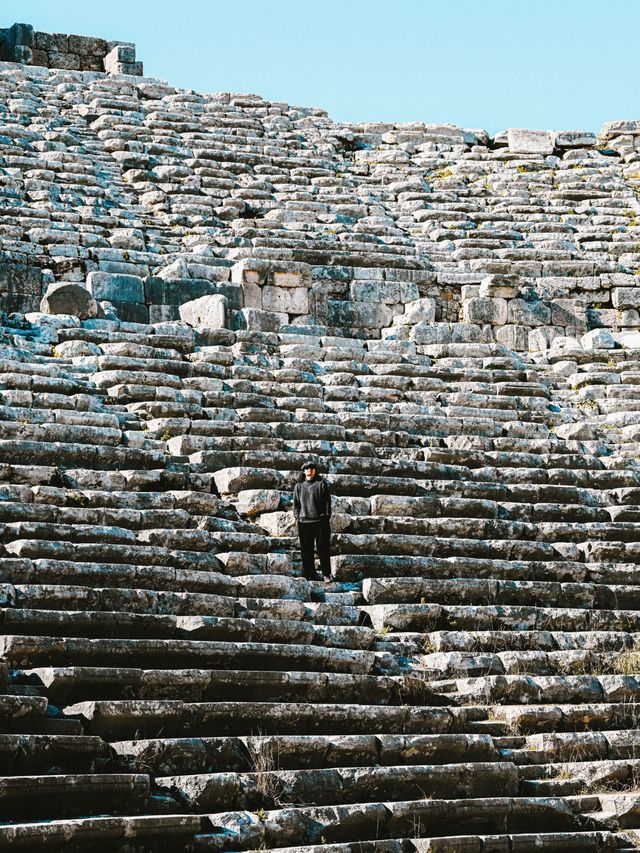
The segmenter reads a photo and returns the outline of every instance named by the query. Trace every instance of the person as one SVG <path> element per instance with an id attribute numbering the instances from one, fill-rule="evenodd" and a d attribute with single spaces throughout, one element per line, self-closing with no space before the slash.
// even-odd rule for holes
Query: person
<path id="1" fill-rule="evenodd" d="M 329 580 L 331 576 L 330 551 L 331 494 L 327 481 L 317 474 L 316 464 L 311 460 L 303 464 L 304 480 L 296 484 L 293 494 L 293 512 L 297 521 L 304 575 L 308 580 L 315 580 L 315 564 L 314 551 L 317 550 L 324 580 Z"/>

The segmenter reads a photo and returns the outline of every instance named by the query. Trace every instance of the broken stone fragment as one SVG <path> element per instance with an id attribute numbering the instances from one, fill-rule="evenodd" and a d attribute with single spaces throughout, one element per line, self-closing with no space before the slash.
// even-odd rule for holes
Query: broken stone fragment
<path id="1" fill-rule="evenodd" d="M 221 329 L 226 327 L 227 311 L 227 298 L 221 294 L 204 295 L 199 298 L 183 304 L 179 307 L 180 318 L 194 328 L 210 328 Z"/>
<path id="2" fill-rule="evenodd" d="M 97 302 L 85 288 L 76 284 L 62 282 L 49 285 L 41 302 L 40 309 L 42 313 L 54 315 L 59 314 L 72 315 L 82 320 L 97 317 L 99 313 Z"/>

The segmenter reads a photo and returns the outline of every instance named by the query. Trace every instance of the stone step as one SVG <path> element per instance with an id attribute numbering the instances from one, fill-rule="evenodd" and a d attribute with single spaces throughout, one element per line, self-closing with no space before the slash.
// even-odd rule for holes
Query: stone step
<path id="1" fill-rule="evenodd" d="M 439 652 L 462 651 L 489 652 L 512 651 L 561 651 L 588 650 L 598 652 L 606 651 L 620 653 L 633 650 L 636 642 L 637 634 L 625 631 L 601 631 L 594 628 L 593 630 L 572 632 L 559 630 L 521 631 L 436 631 L 425 634 L 406 635 L 400 638 L 404 644 L 415 640 L 416 649 Z"/>
<path id="2" fill-rule="evenodd" d="M 362 606 L 362 610 L 370 616 L 371 623 L 376 630 L 388 632 L 419 631 L 430 632 L 440 630 L 467 631 L 509 631 L 513 630 L 532 631 L 582 631 L 594 630 L 636 632 L 640 630 L 640 612 L 631 610 L 607 610 L 591 611 L 586 608 L 575 608 L 571 609 L 508 605 L 446 605 L 426 604 L 407 604 Z"/>
<path id="3" fill-rule="evenodd" d="M 360 608 L 337 602 L 308 602 L 305 595 L 296 595 L 297 585 L 308 583 L 297 578 L 291 585 L 288 578 L 268 577 L 271 591 L 278 590 L 285 598 L 241 597 L 243 590 L 250 592 L 264 592 L 264 584 L 253 590 L 253 578 L 242 578 L 242 585 L 224 585 L 224 581 L 220 581 L 228 595 L 219 595 L 202 592 L 182 592 L 153 589 L 153 584 L 138 583 L 138 588 L 36 584 L 26 586 L 5 584 L 0 589 L 6 603 L 27 609 L 54 609 L 113 612 L 149 615 L 197 616 L 227 618 L 235 617 L 233 624 L 240 627 L 244 624 L 235 620 L 269 620 L 268 631 L 278 630 L 278 626 L 271 623 L 278 620 L 313 623 L 317 625 L 360 626 L 363 618 Z M 191 574 L 178 575 L 178 582 L 184 581 L 183 587 L 190 585 Z M 69 572 L 74 572 L 72 563 Z"/>
<path id="4" fill-rule="evenodd" d="M 85 774 L 112 772 L 126 769 L 125 764 L 101 738 L 78 735 L 52 735 L 0 734 L 0 755 L 2 759 L 2 768 L 5 776 L 15 775 L 19 776 L 56 773 Z"/>
<path id="5" fill-rule="evenodd" d="M 0 816 L 6 820 L 17 820 L 36 817 L 45 818 L 78 816 L 87 810 L 134 811 L 142 807 L 144 799 L 149 792 L 149 777 L 145 774 L 81 774 L 26 776 L 0 776 Z"/>
<path id="6" fill-rule="evenodd" d="M 97 667 L 68 665 L 64 667 L 40 667 L 15 671 L 10 685 L 4 689 L 19 691 L 26 685 L 29 690 L 46 692 L 47 697 L 58 704 L 105 699 L 166 699 L 179 698 L 185 701 L 251 701 L 325 703 L 329 701 L 355 703 L 360 700 L 372 705 L 416 705 L 449 701 L 447 697 L 436 692 L 422 679 L 408 676 L 375 676 L 352 674 L 294 671 L 179 669 L 142 670 L 131 667 Z"/>
<path id="7" fill-rule="evenodd" d="M 330 767 L 346 767 L 406 764 L 446 764 L 477 761 L 496 761 L 499 756 L 489 735 L 446 734 L 434 735 L 363 735 L 299 735 L 238 738 L 169 738 L 115 742 L 112 746 L 116 753 L 128 762 L 130 772 L 137 772 L 138 766 L 158 775 L 240 771 L 316 769 Z"/>
<path id="8" fill-rule="evenodd" d="M 42 832 L 43 826 L 42 821 L 0 824 L 0 843 L 11 849 L 26 850 L 37 848 L 51 851 L 68 850 L 78 853 L 88 850 L 125 852 L 132 842 L 160 851 L 169 851 L 179 845 L 187 845 L 201 830 L 206 819 L 199 815 L 168 814 L 114 817 L 110 816 L 86 817 L 48 820 L 46 833 Z"/>
<path id="9" fill-rule="evenodd" d="M 29 610 L 23 606 L 19 609 L 0 609 L 0 622 L 5 634 L 19 634 L 86 638 L 91 637 L 129 639 L 230 640 L 237 642 L 266 642 L 307 644 L 338 648 L 371 649 L 375 638 L 372 629 L 361 626 L 318 626 L 298 620 L 233 618 L 223 616 L 134 613 L 119 611 Z"/>
<path id="10" fill-rule="evenodd" d="M 338 768 L 315 770 L 286 770 L 264 769 L 250 773 L 222 773 L 156 777 L 156 783 L 162 792 L 181 798 L 190 810 L 209 813 L 213 808 L 239 809 L 273 808 L 281 800 L 294 806 L 314 804 L 319 806 L 370 801 L 382 795 L 386 801 L 420 797 L 444 799 L 477 797 L 489 786 L 494 796 L 512 796 L 518 791 L 518 769 L 509 762 L 476 762 L 455 764 Z"/>
<path id="11" fill-rule="evenodd" d="M 165 699 L 161 700 L 127 700 L 87 701 L 68 706 L 64 710 L 65 717 L 80 721 L 85 733 L 98 735 L 109 741 L 128 738 L 191 737 L 262 734 L 359 734 L 363 728 L 372 733 L 417 734 L 445 733 L 462 728 L 470 711 L 441 706 L 427 706 L 419 708 L 408 706 L 387 706 L 356 704 L 328 704 L 245 702 L 192 703 Z M 506 729 L 503 721 L 501 732 Z"/>
<path id="12" fill-rule="evenodd" d="M 511 747 L 499 748 L 500 754 L 518 765 L 534 765 L 581 761 L 637 759 L 640 755 L 640 735 L 636 729 L 625 730 L 572 732 L 566 733 L 547 733 L 518 738 L 516 743 Z"/>
<path id="13" fill-rule="evenodd" d="M 5 635 L 0 638 L 0 656 L 15 668 L 32 668 L 40 666 L 108 666 L 116 662 L 135 667 L 159 665 L 181 667 L 192 665 L 199 660 L 205 665 L 248 669 L 260 666 L 266 669 L 320 672 L 371 673 L 392 664 L 392 657 L 386 653 L 329 648 L 304 644 L 285 644 L 252 642 L 185 640 L 111 639 Z"/>
<path id="14" fill-rule="evenodd" d="M 545 795 L 570 795 L 591 793 L 613 788 L 620 790 L 636 788 L 640 759 L 629 758 L 616 760 L 609 759 L 593 761 L 570 760 L 565 762 L 535 765 L 524 765 L 519 768 L 522 793 L 536 796 Z"/>
<path id="15" fill-rule="evenodd" d="M 548 834 L 566 834 L 569 839 L 584 830 L 578 817 L 563 798 L 507 797 L 490 797 L 457 800 L 421 798 L 413 801 L 397 802 L 393 801 L 360 803 L 356 805 L 289 807 L 268 811 L 263 819 L 249 812 L 220 813 L 211 816 L 212 823 L 220 830 L 234 833 L 236 839 L 245 838 L 246 849 L 256 849 L 256 845 L 274 849 L 317 844 L 343 843 L 386 838 L 411 838 L 414 845 L 433 837 L 435 827 L 439 833 L 437 840 L 445 844 L 448 835 L 458 839 L 461 833 L 481 833 L 506 840 L 504 833 L 513 833 L 508 842 L 523 835 L 528 845 L 524 850 L 536 850 L 536 839 L 542 825 Z M 610 832 L 595 833 L 595 838 L 602 839 L 602 847 L 591 845 L 586 834 L 584 851 L 604 849 L 614 841 Z M 451 853 L 463 851 L 465 847 L 447 846 L 440 848 Z M 564 850 L 557 845 L 550 848 L 559 852 Z M 483 850 L 477 846 L 470 851 Z"/>

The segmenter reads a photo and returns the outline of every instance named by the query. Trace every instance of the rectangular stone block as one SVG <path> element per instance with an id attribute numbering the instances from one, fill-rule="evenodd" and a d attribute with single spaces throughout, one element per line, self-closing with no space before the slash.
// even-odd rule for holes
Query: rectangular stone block
<path id="1" fill-rule="evenodd" d="M 335 300 L 328 300 L 328 323 L 332 325 L 359 328 L 382 328 L 391 324 L 394 314 L 390 307 L 383 303 L 373 303 L 351 302 Z"/>
<path id="2" fill-rule="evenodd" d="M 13 293 L 28 294 L 40 297 L 42 293 L 41 277 L 41 273 L 39 268 L 27 264 L 14 262 L 8 259 L 4 259 L 0 258 L 0 295 Z"/>
<path id="3" fill-rule="evenodd" d="M 118 314 L 119 319 L 128 322 L 147 324 L 149 321 L 149 311 L 146 305 L 138 302 L 133 302 L 113 300 L 108 300 L 111 301 Z"/>
<path id="4" fill-rule="evenodd" d="M 78 55 L 67 52 L 62 52 L 55 50 L 49 51 L 49 67 L 54 68 L 72 70 L 80 70 L 80 59 Z"/>
<path id="5" fill-rule="evenodd" d="M 463 317 L 465 322 L 482 324 L 487 323 L 493 325 L 504 325 L 507 321 L 508 313 L 507 300 L 503 298 L 484 298 L 478 297 L 466 301 L 463 306 Z"/>
<path id="6" fill-rule="evenodd" d="M 12 45 L 22 45 L 33 48 L 35 39 L 34 29 L 32 25 L 21 23 L 14 23 L 9 30 L 9 40 Z"/>
<path id="7" fill-rule="evenodd" d="M 303 287 L 282 287 L 266 285 L 262 289 L 262 309 L 268 311 L 285 312 L 289 314 L 305 314 L 309 313 L 309 292 L 307 288 Z"/>
<path id="8" fill-rule="evenodd" d="M 86 287 L 96 300 L 116 301 L 131 303 L 145 303 L 144 281 L 140 276 L 99 271 L 89 273 Z"/>
<path id="9" fill-rule="evenodd" d="M 508 304 L 508 322 L 528 326 L 537 326 L 550 324 L 551 320 L 551 311 L 548 305 L 541 301 L 530 302 L 522 299 L 511 299 Z"/>
<path id="10" fill-rule="evenodd" d="M 149 304 L 167 304 L 178 305 L 205 295 L 216 293 L 216 285 L 208 280 L 186 279 L 167 280 L 154 276 L 144 279 L 144 301 Z"/>
<path id="11" fill-rule="evenodd" d="M 612 303 L 615 308 L 637 308 L 640 304 L 640 280 L 637 287 L 614 287 L 611 292 L 612 296 Z"/>
<path id="12" fill-rule="evenodd" d="M 102 58 L 107 52 L 107 44 L 106 40 L 98 38 L 76 35 L 68 35 L 68 43 L 69 51 L 75 53 L 82 55 L 91 55 Z"/>
<path id="13" fill-rule="evenodd" d="M 149 319 L 149 323 L 171 322 L 180 320 L 179 307 L 177 304 L 148 304 Z"/>
<path id="14" fill-rule="evenodd" d="M 372 302 L 383 302 L 394 304 L 401 301 L 400 294 L 400 284 L 396 282 L 362 281 L 353 281 L 350 286 L 350 296 L 353 301 Z"/>
<path id="15" fill-rule="evenodd" d="M 526 351 L 528 344 L 528 329 L 524 326 L 512 324 L 507 324 L 495 330 L 496 341 L 506 346 L 515 351 L 519 352 Z"/>
<path id="16" fill-rule="evenodd" d="M 507 132 L 508 145 L 511 152 L 518 153 L 552 154 L 554 149 L 556 134 L 552 131 L 511 128 Z"/>

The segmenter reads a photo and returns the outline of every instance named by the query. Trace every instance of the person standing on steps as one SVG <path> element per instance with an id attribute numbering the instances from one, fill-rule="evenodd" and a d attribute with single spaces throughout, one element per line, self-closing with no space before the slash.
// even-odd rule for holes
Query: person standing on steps
<path id="1" fill-rule="evenodd" d="M 309 580 L 315 579 L 315 568 L 314 551 L 317 550 L 324 580 L 328 581 L 331 577 L 330 554 L 330 538 L 331 496 L 328 483 L 317 474 L 316 464 L 311 460 L 303 464 L 304 480 L 296 484 L 293 494 L 293 512 L 297 522 L 304 576 Z"/>

